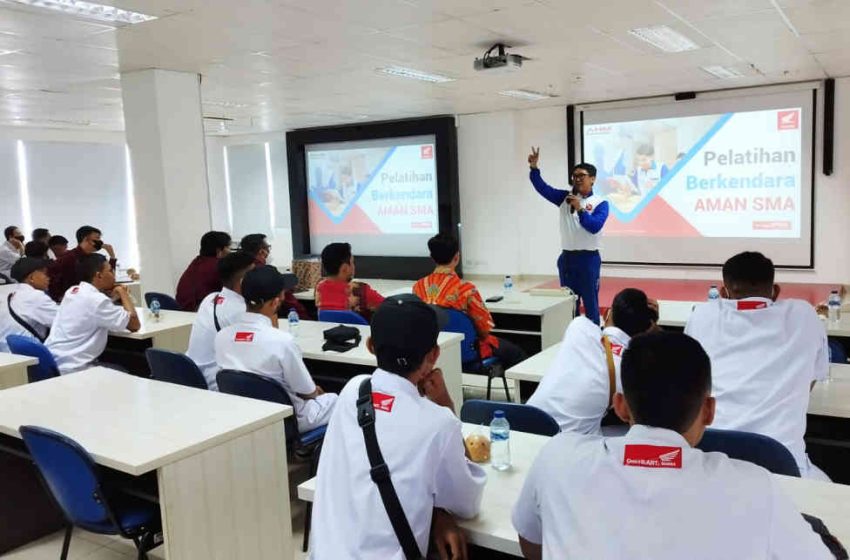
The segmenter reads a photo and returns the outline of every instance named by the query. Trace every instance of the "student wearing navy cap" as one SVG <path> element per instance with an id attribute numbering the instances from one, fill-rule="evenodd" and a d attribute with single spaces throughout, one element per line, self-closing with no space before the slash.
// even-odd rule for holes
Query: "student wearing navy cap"
<path id="1" fill-rule="evenodd" d="M 369 347 L 377 357 L 378 369 L 370 376 L 355 376 L 343 389 L 326 433 L 318 471 L 312 526 L 310 557 L 315 560 L 350 558 L 375 558 L 398 560 L 427 553 L 431 533 L 442 558 L 466 558 L 466 544 L 462 533 L 455 525 L 453 516 L 472 518 L 479 511 L 486 475 L 483 469 L 466 459 L 460 422 L 454 413 L 454 404 L 448 394 L 442 372 L 434 367 L 441 351 L 437 343 L 441 321 L 437 311 L 410 294 L 388 297 L 377 309 L 372 319 Z M 371 474 L 366 431 L 370 429 L 384 462 L 401 511 L 391 515 Z M 396 532 L 394 524 L 406 521 L 405 537 Z M 371 399 L 373 410 L 364 417 L 361 410 Z M 374 418 L 368 425 L 361 429 L 360 418 Z M 413 550 L 405 555 L 405 545 Z"/>
<path id="2" fill-rule="evenodd" d="M 49 278 L 47 274 L 48 260 L 29 258 L 20 258 L 12 267 L 11 276 L 17 283 L 15 291 L 0 299 L 0 351 L 8 351 L 5 337 L 12 334 L 33 337 L 44 343 L 59 307 L 46 293 L 49 285 Z"/>

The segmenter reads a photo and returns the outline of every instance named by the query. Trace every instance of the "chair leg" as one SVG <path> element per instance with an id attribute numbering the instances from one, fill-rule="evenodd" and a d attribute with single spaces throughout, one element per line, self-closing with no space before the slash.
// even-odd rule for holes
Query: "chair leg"
<path id="1" fill-rule="evenodd" d="M 308 551 L 310 531 L 311 530 L 312 502 L 308 502 L 306 505 L 305 516 L 304 534 L 303 538 L 302 547 L 302 552 L 306 553 Z"/>
<path id="2" fill-rule="evenodd" d="M 73 525 L 70 524 L 66 527 L 60 559 L 61 560 L 66 560 L 68 555 L 73 529 Z"/>
<path id="3" fill-rule="evenodd" d="M 501 378 L 502 378 L 504 388 L 507 402 L 512 402 L 505 375 L 503 373 Z"/>
<path id="4" fill-rule="evenodd" d="M 491 397 L 491 388 L 493 376 L 492 377 L 492 372 L 488 372 L 488 378 L 486 396 L 486 400 L 490 401 Z"/>

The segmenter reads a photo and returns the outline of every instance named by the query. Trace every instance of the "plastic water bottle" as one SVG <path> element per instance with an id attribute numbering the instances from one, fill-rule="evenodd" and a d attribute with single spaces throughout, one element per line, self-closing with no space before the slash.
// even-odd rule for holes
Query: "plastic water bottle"
<path id="1" fill-rule="evenodd" d="M 490 426 L 491 456 L 491 464 L 494 469 L 501 471 L 509 469 L 511 465 L 510 444 L 510 427 L 503 411 L 497 409 L 494 413 Z"/>
<path id="2" fill-rule="evenodd" d="M 503 295 L 505 300 L 510 300 L 512 296 L 513 292 L 513 281 L 511 275 L 506 275 L 504 279 L 503 291 Z"/>
<path id="3" fill-rule="evenodd" d="M 717 285 L 711 285 L 708 294 L 708 300 L 711 301 L 719 300 L 720 298 L 720 293 L 718 289 Z"/>
<path id="4" fill-rule="evenodd" d="M 150 302 L 149 309 L 156 322 L 160 320 L 161 309 L 161 305 L 158 299 L 154 299 Z"/>
<path id="5" fill-rule="evenodd" d="M 298 329 L 299 324 L 300 320 L 299 316 L 295 308 L 291 308 L 288 314 L 288 324 L 290 333 L 293 337 L 297 337 Z"/>
<path id="6" fill-rule="evenodd" d="M 840 321 L 841 309 L 841 299 L 838 290 L 831 290 L 828 300 L 828 318 L 831 323 L 835 324 Z"/>

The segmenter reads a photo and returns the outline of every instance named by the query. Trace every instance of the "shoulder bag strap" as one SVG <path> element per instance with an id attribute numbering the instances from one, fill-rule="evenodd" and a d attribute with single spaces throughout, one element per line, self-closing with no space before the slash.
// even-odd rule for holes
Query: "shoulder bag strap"
<path id="1" fill-rule="evenodd" d="M 214 297 L 213 310 L 213 316 L 214 324 L 216 332 L 220 332 L 222 329 L 218 319 L 217 314 L 218 298 L 222 295 L 219 293 Z"/>
<path id="2" fill-rule="evenodd" d="M 38 340 L 43 343 L 45 341 L 45 337 L 42 336 L 27 322 L 14 311 L 11 305 L 14 293 L 10 293 L 7 298 L 7 306 L 11 317 L 32 335 Z"/>
<path id="3" fill-rule="evenodd" d="M 423 558 L 392 482 L 389 470 L 382 455 L 377 438 L 375 428 L 375 412 L 372 400 L 371 378 L 367 378 L 359 386 L 359 397 L 357 401 L 358 422 L 363 432 L 370 468 L 370 476 L 378 488 L 384 507 L 407 560 L 418 560 Z"/>
<path id="4" fill-rule="evenodd" d="M 613 404 L 613 396 L 616 391 L 616 379 L 615 366 L 611 342 L 609 337 L 602 335 L 602 343 L 605 349 L 609 383 L 609 389 L 608 408 Z"/>

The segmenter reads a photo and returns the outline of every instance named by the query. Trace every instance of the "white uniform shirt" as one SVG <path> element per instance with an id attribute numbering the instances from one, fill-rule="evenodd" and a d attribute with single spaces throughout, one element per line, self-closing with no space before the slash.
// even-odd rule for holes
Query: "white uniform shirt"
<path id="1" fill-rule="evenodd" d="M 717 401 L 713 428 L 737 430 L 759 433 L 775 439 L 787 447 L 794 456 L 803 476 L 825 477 L 816 467 L 811 466 L 805 451 L 804 435 L 811 382 L 826 379 L 829 369 L 829 360 L 826 330 L 811 305 L 804 301 L 788 299 L 775 302 L 762 298 L 751 298 L 743 300 L 718 300 L 697 305 L 684 331 L 700 342 L 711 359 L 712 367 L 713 394 Z"/>
<path id="2" fill-rule="evenodd" d="M 558 354 L 527 403 L 547 412 L 557 421 L 563 431 L 571 431 L 586 434 L 601 434 L 601 421 L 607 412 L 609 400 L 609 378 L 606 353 L 602 341 L 602 335 L 608 336 L 611 342 L 615 368 L 616 392 L 622 392 L 620 377 L 620 365 L 622 354 L 628 346 L 631 337 L 617 327 L 607 327 L 603 330 L 582 315 L 574 319 L 566 329 Z"/>
<path id="3" fill-rule="evenodd" d="M 230 369 L 249 372 L 269 377 L 281 383 L 292 401 L 300 432 L 305 432 L 327 424 L 338 395 L 329 393 L 305 400 L 298 396 L 311 394 L 316 390 L 316 386 L 303 361 L 301 351 L 290 334 L 274 327 L 268 317 L 257 313 L 244 312 L 235 323 L 219 332 L 215 338 L 215 360 L 221 369 Z"/>
<path id="4" fill-rule="evenodd" d="M 15 262 L 16 262 L 24 255 L 20 251 L 7 240 L 2 244 L 0 244 L 0 273 L 11 279 L 11 269 Z"/>
<path id="5" fill-rule="evenodd" d="M 17 315 L 31 326 L 42 338 L 46 337 L 58 310 L 58 306 L 45 292 L 37 290 L 28 284 L 22 283 L 16 285 L 11 301 L 11 307 Z M 7 335 L 20 335 L 29 337 L 33 336 L 29 331 L 13 318 L 9 310 L 8 295 L 4 293 L 0 298 L 0 351 L 8 352 L 9 350 L 6 340 Z"/>
<path id="6" fill-rule="evenodd" d="M 677 432 L 637 425 L 623 437 L 611 438 L 564 433 L 554 437 L 540 452 L 528 474 L 512 516 L 514 528 L 524 539 L 543 546 L 543 559 L 568 558 L 602 560 L 649 558 L 656 560 L 716 560 L 720 559 L 775 560 L 828 560 L 832 555 L 778 486 L 772 474 L 756 465 L 734 460 L 721 453 L 706 453 L 692 448 Z"/>
<path id="7" fill-rule="evenodd" d="M 419 395 L 418 388 L 403 377 L 378 369 L 372 377 L 373 400 L 376 404 L 376 434 L 382 454 L 391 474 L 392 481 L 420 550 L 427 551 L 433 508 L 443 508 L 460 517 L 471 518 L 478 513 L 486 477 L 484 469 L 466 460 L 460 422 L 451 411 Z M 370 470 L 363 434 L 357 420 L 356 402 L 360 384 L 367 376 L 358 376 L 349 381 L 342 391 L 325 437 L 318 472 L 312 523 L 310 558 L 314 560 L 366 559 L 403 560 L 404 555 L 385 510 L 377 487 L 370 477 Z"/>
<path id="8" fill-rule="evenodd" d="M 217 332 L 213 315 L 214 305 L 217 299 L 218 304 L 215 308 L 215 314 L 222 329 L 236 322 L 246 311 L 245 299 L 239 294 L 225 287 L 221 291 L 208 294 L 200 304 L 192 328 L 187 354 L 201 370 L 211 390 L 217 390 L 216 376 L 220 368 L 215 361 L 215 339 Z"/>
<path id="9" fill-rule="evenodd" d="M 109 331 L 121 331 L 126 329 L 131 316 L 123 307 L 112 302 L 109 297 L 87 282 L 82 282 L 77 286 L 71 287 L 66 291 L 58 310 L 50 335 L 45 343 L 53 355 L 62 374 L 72 372 L 86 367 L 98 358 L 105 349 Z"/>
<path id="10" fill-rule="evenodd" d="M 571 206 L 566 198 L 559 207 L 560 215 L 560 229 L 562 249 L 571 251 L 584 250 L 591 251 L 600 249 L 601 244 L 601 230 L 595 234 L 588 232 L 579 222 L 579 212 L 570 212 Z M 592 214 L 595 210 L 605 199 L 593 193 L 588 198 L 581 197 L 581 205 L 587 212 Z"/>

